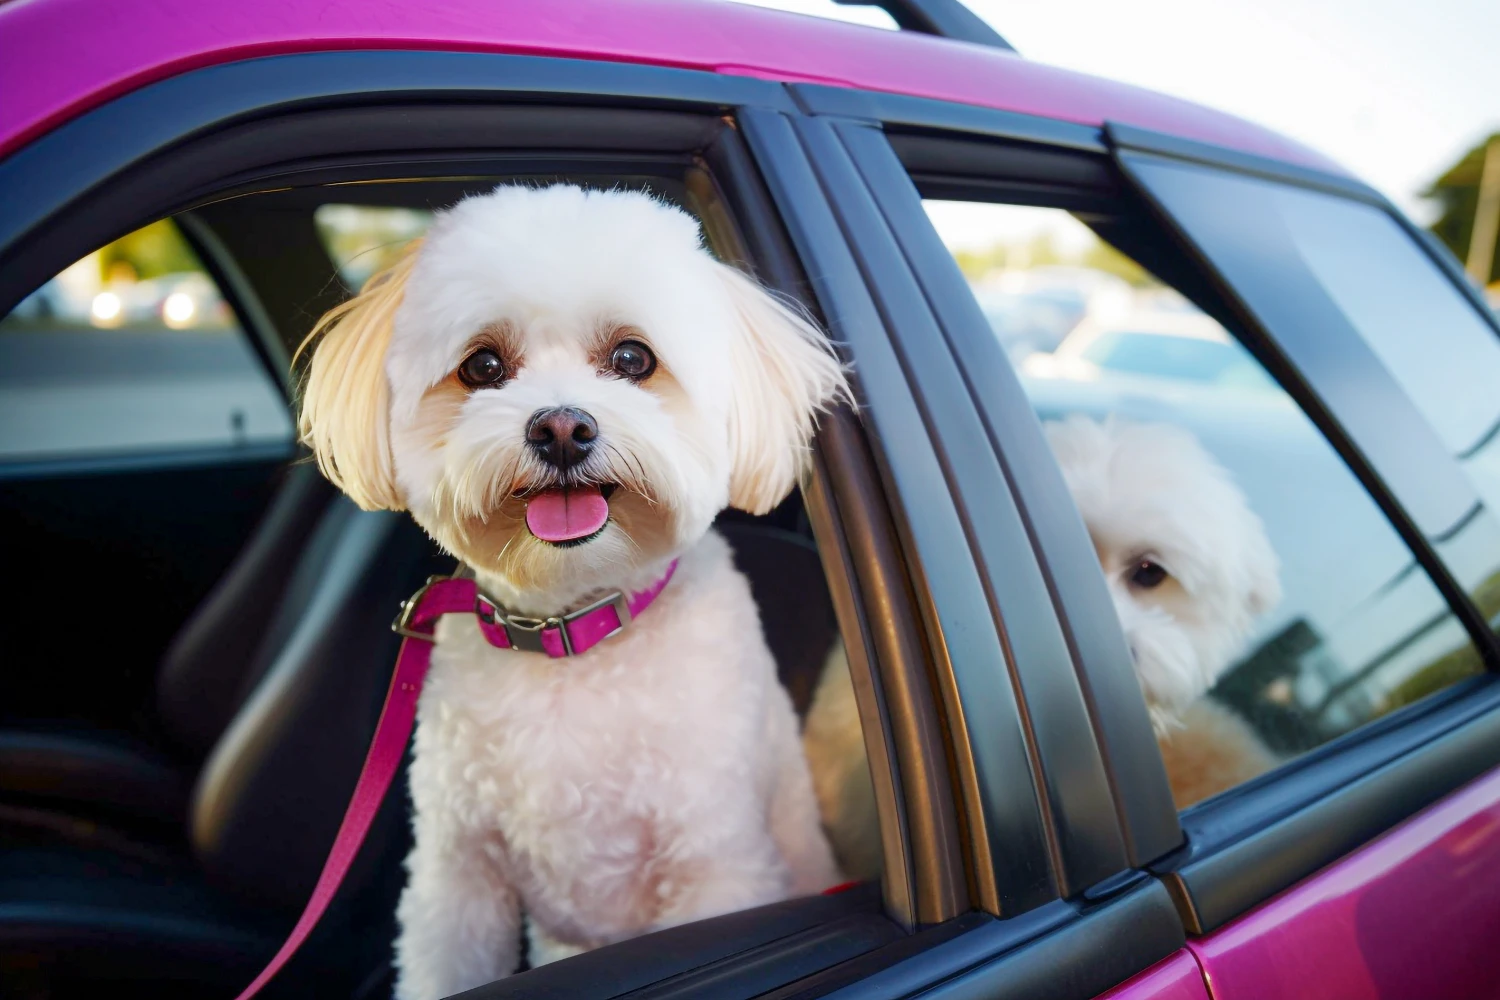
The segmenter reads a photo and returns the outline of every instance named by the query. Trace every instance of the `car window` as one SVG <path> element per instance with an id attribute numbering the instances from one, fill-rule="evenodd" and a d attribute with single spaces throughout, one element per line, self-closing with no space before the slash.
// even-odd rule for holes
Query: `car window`
<path id="1" fill-rule="evenodd" d="M 1440 593 L 1370 495 L 1313 423 L 1230 332 L 1066 212 L 1047 208 L 927 201 L 928 214 L 982 302 L 995 302 L 994 289 L 1066 283 L 1083 306 L 1076 316 L 1056 315 L 1044 335 L 1017 332 L 1025 306 L 1014 298 L 985 310 L 994 331 L 1014 361 L 1095 544 L 1150 709 L 1179 806 L 1199 801 L 1482 669 L 1480 658 Z"/>
<path id="2" fill-rule="evenodd" d="M 230 455 L 252 447 L 290 448 L 294 432 L 285 398 L 264 367 L 215 284 L 172 220 L 161 220 L 110 243 L 58 273 L 0 319 L 0 463 L 67 459 L 134 457 L 208 451 Z"/>

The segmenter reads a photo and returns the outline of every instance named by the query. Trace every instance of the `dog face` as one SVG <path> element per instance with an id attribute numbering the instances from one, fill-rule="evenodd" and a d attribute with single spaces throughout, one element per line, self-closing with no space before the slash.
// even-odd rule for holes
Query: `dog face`
<path id="1" fill-rule="evenodd" d="M 1206 692 L 1240 651 L 1256 619 L 1280 600 L 1279 565 L 1263 526 L 1230 476 L 1187 431 L 1166 424 L 1134 424 L 1110 418 L 1101 423 L 1077 415 L 1046 426 L 1047 436 L 1092 539 L 1131 652 L 1153 722 L 1160 736 L 1172 728 L 1182 710 Z"/>
<path id="2" fill-rule="evenodd" d="M 643 586 L 672 557 L 701 537 L 725 505 L 763 514 L 794 488 L 818 411 L 847 393 L 843 372 L 825 340 L 809 323 L 703 249 L 695 219 L 642 193 L 557 186 L 539 189 L 508 186 L 461 202 L 436 218 L 425 239 L 322 322 L 304 393 L 301 429 L 327 475 L 364 508 L 407 509 L 432 536 L 528 610 L 547 613 L 592 591 Z"/>

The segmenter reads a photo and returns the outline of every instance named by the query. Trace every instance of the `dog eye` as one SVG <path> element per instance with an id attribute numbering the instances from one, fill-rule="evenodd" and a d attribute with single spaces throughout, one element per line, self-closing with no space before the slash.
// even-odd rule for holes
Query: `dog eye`
<path id="1" fill-rule="evenodd" d="M 610 367 L 615 373 L 633 380 L 642 380 L 649 376 L 656 368 L 656 360 L 650 350 L 644 345 L 636 341 L 627 340 L 621 342 L 614 347 L 610 356 Z"/>
<path id="2" fill-rule="evenodd" d="M 1142 589 L 1152 589 L 1164 582 L 1168 575 L 1166 569 L 1154 561 L 1147 559 L 1142 559 L 1134 568 L 1129 579 L 1131 584 Z"/>
<path id="3" fill-rule="evenodd" d="M 504 363 L 497 353 L 487 348 L 482 348 L 474 352 L 463 361 L 458 370 L 459 379 L 470 388 L 477 388 L 496 385 L 503 381 L 506 375 Z"/>

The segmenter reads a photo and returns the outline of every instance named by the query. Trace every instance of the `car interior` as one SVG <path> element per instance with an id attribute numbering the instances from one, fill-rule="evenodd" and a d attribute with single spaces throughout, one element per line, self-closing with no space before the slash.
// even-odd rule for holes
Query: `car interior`
<path id="1" fill-rule="evenodd" d="M 130 453 L 0 465 L 6 527 L 0 545 L 8 565 L 33 567 L 28 585 L 12 596 L 15 619 L 28 623 L 0 694 L 0 994 L 57 998 L 95 995 L 102 982 L 151 981 L 155 997 L 238 990 L 273 953 L 305 903 L 341 819 L 377 720 L 400 639 L 388 628 L 399 604 L 430 575 L 455 568 L 405 514 L 361 511 L 325 481 L 309 458 L 289 440 L 246 457 L 232 447 L 180 455 Z M 212 201 L 173 219 L 233 310 L 271 385 L 289 387 L 285 365 L 316 318 L 346 295 L 336 251 L 319 233 L 318 208 L 338 204 L 346 213 L 403 211 L 416 218 L 503 178 L 470 177 L 297 187 Z M 764 518 L 727 511 L 718 521 L 751 585 L 782 680 L 803 713 L 839 628 L 803 501 L 797 493 Z M 390 795 L 332 909 L 268 995 L 381 995 L 390 989 L 389 952 L 409 835 L 404 776 Z M 866 888 L 734 923 L 736 916 L 667 932 L 673 963 L 724 953 L 726 939 L 746 947 L 837 916 L 879 914 L 878 894 Z M 703 218 L 708 241 L 722 257 L 746 259 L 706 174 L 684 178 L 550 175 L 502 179 L 641 186 Z M 584 956 L 535 973 L 582 990 L 598 957 Z M 650 948 L 629 941 L 642 982 L 659 977 Z M 496 997 L 525 987 L 522 977 L 496 985 Z"/>

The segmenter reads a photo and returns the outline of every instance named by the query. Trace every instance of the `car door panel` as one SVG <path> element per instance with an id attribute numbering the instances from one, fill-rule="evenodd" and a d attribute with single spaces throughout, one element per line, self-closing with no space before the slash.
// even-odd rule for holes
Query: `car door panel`
<path id="1" fill-rule="evenodd" d="M 1450 1000 L 1491 997 L 1500 978 L 1500 952 L 1493 947 L 1500 933 L 1500 771 L 1493 770 L 1359 850 L 1215 932 L 1188 942 L 1214 987 L 1215 1000 L 1237 1000 L 1272 996 L 1292 1000 L 1383 1000 L 1399 997 L 1440 997 Z"/>
<path id="2" fill-rule="evenodd" d="M 15 574 L 7 603 L 10 621 L 26 625 L 10 638 L 9 669 L 0 672 L 0 704 L 6 717 L 138 730 L 150 713 L 156 666 L 175 631 L 230 564 L 267 502 L 291 451 L 289 445 L 244 460 L 93 472 L 8 477 L 0 481 L 0 515 L 7 527 L 0 535 L 0 560 Z"/>

